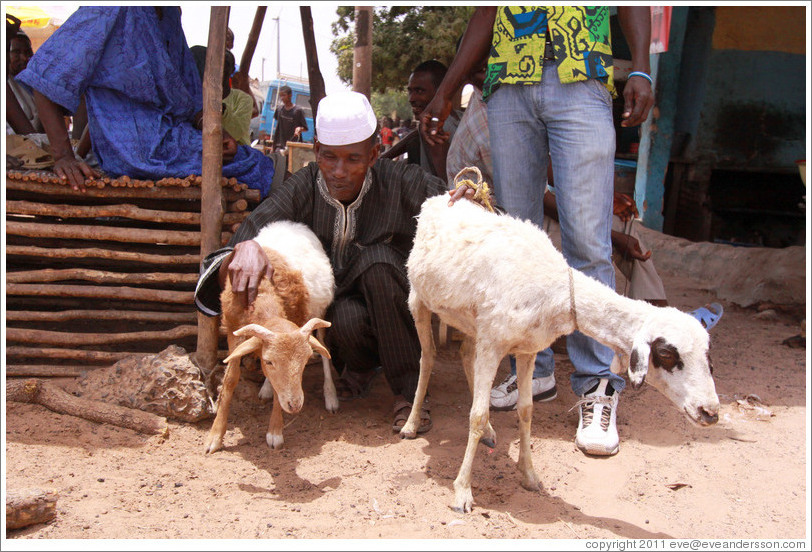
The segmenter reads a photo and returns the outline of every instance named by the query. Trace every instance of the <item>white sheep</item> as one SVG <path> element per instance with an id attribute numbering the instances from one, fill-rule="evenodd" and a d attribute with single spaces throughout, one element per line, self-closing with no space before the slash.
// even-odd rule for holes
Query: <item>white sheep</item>
<path id="1" fill-rule="evenodd" d="M 270 223 L 254 238 L 263 248 L 274 270 L 272 282 L 265 278 L 261 281 L 256 300 L 250 309 L 244 309 L 234 295 L 228 278 L 221 294 L 222 324 L 226 329 L 230 355 L 224 360 L 227 364 L 214 422 L 205 443 L 205 453 L 212 453 L 222 448 L 232 396 L 240 375 L 240 363 L 243 356 L 259 352 L 262 370 L 267 379 L 259 396 L 272 393 L 274 401 L 266 440 L 269 447 L 277 449 L 283 446 L 282 410 L 294 414 L 303 407 L 302 373 L 313 352 L 318 352 L 323 358 L 325 406 L 329 412 L 337 412 L 339 404 L 333 380 L 329 352 L 311 333 L 317 329 L 323 342 L 323 329 L 331 324 L 321 318 L 334 297 L 335 283 L 331 265 L 317 237 L 306 225 L 288 221 Z"/>
<path id="2" fill-rule="evenodd" d="M 463 463 L 454 484 L 455 491 L 454 510 L 468 513 L 472 508 L 471 469 L 478 441 L 495 444 L 495 433 L 489 422 L 489 393 L 502 358 L 508 354 L 516 355 L 519 398 L 520 445 L 518 465 L 523 477 L 522 486 L 530 490 L 539 490 L 539 480 L 531 462 L 530 429 L 532 414 L 531 378 L 536 353 L 550 346 L 559 337 L 578 330 L 615 350 L 612 368 L 617 374 L 627 370 L 632 387 L 639 388 L 646 379 L 676 404 L 692 422 L 705 426 L 717 422 L 719 403 L 711 373 L 708 333 L 695 318 L 672 307 L 655 307 L 647 303 L 622 297 L 609 287 L 570 268 L 544 232 L 530 222 L 488 212 L 470 201 L 461 201 L 448 208 L 446 197 L 429 198 L 422 206 L 413 248 L 407 262 L 410 285 L 409 306 L 415 320 L 422 349 L 418 387 L 410 416 L 400 433 L 402 438 L 414 438 L 433 363 L 435 351 L 431 329 L 431 312 L 464 334 L 461 350 L 462 361 L 472 395 L 469 436 Z"/>

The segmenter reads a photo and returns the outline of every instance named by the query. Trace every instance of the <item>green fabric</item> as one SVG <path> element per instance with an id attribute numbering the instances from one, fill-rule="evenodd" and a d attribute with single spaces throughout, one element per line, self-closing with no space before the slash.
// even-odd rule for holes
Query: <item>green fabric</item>
<path id="1" fill-rule="evenodd" d="M 253 100 L 250 95 L 241 90 L 232 88 L 230 93 L 223 101 L 226 107 L 222 117 L 222 127 L 236 140 L 239 145 L 250 145 L 250 124 L 253 107 Z"/>
<path id="2" fill-rule="evenodd" d="M 610 28 L 610 10 L 608 6 L 500 6 L 494 23 L 492 44 L 482 96 L 486 98 L 502 84 L 536 84 L 541 82 L 546 37 L 549 32 L 558 68 L 560 82 L 566 84 L 595 78 L 602 81 L 614 98 L 617 94 L 614 88 Z"/>

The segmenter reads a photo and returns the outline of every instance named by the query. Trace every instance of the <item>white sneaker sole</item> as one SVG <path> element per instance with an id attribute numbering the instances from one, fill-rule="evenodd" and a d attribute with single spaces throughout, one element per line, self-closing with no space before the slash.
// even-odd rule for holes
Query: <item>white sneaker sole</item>
<path id="1" fill-rule="evenodd" d="M 579 450 L 586 454 L 598 456 L 610 456 L 614 455 L 618 452 L 619 448 L 619 444 L 614 446 L 614 448 L 609 448 L 596 444 L 591 444 L 585 445 L 581 444 L 576 441 L 576 445 Z"/>

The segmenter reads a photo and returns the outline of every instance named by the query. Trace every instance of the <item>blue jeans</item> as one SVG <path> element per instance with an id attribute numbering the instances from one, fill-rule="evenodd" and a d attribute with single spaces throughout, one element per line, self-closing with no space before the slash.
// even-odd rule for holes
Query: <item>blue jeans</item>
<path id="1" fill-rule="evenodd" d="M 512 216 L 530 220 L 542 229 L 544 196 L 549 152 L 552 161 L 561 231 L 562 252 L 569 265 L 615 289 L 615 274 L 611 259 L 612 249 L 611 242 L 615 141 L 611 97 L 601 82 L 594 80 L 561 85 L 554 63 L 546 62 L 541 83 L 537 85 L 502 85 L 488 100 L 487 106 L 494 171 L 496 201 Z M 567 337 L 567 349 L 575 370 L 571 378 L 572 388 L 576 395 L 583 395 L 602 378 L 609 379 L 614 389 L 620 392 L 625 386 L 624 379 L 610 371 L 613 351 L 577 331 Z M 537 353 L 533 378 L 549 376 L 555 371 L 552 348 Z M 511 357 L 511 369 L 515 374 L 515 363 Z"/>

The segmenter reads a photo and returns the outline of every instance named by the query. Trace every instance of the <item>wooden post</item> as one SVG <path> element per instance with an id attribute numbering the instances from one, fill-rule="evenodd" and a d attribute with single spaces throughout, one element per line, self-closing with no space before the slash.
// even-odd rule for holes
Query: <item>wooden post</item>
<path id="1" fill-rule="evenodd" d="M 309 84 L 310 88 L 310 104 L 312 111 L 314 122 L 317 115 L 317 106 L 321 99 L 326 95 L 324 79 L 320 70 L 314 32 L 312 15 L 310 6 L 300 6 L 300 13 L 302 24 L 303 37 L 305 45 Z"/>
<path id="2" fill-rule="evenodd" d="M 221 117 L 223 62 L 225 54 L 225 37 L 230 8 L 212 6 L 211 10 L 206 62 L 203 83 L 203 139 L 201 201 L 201 257 L 203 258 L 220 247 L 223 212 L 223 203 L 221 186 L 222 166 L 222 124 Z M 210 317 L 198 313 L 198 336 L 195 360 L 206 376 L 216 367 L 218 338 L 219 317 Z"/>
<path id="3" fill-rule="evenodd" d="M 267 8 L 267 6 L 258 6 L 250 32 L 247 41 L 246 45 L 241 58 L 239 72 L 244 74 L 247 80 L 249 70 L 261 30 Z"/>
<path id="4" fill-rule="evenodd" d="M 356 33 L 356 41 L 354 46 L 353 67 L 353 90 L 361 93 L 370 98 L 371 92 L 372 60 L 372 34 L 373 10 L 372 6 L 356 6 L 355 11 Z"/>

